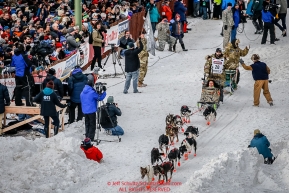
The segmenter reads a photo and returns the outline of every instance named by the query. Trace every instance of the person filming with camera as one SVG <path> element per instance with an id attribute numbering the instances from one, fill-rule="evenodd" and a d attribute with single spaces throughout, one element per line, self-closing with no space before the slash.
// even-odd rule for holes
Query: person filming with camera
<path id="1" fill-rule="evenodd" d="M 117 103 L 114 103 L 114 98 L 113 96 L 109 96 L 107 99 L 106 107 L 107 107 L 109 117 L 106 118 L 104 122 L 101 123 L 102 128 L 106 130 L 106 132 L 110 135 L 123 135 L 124 133 L 123 129 L 119 126 L 117 120 L 117 116 L 121 116 L 122 113 L 120 109 L 119 108 Z"/>
<path id="2" fill-rule="evenodd" d="M 98 83 L 97 91 L 93 88 L 94 84 L 94 82 L 92 78 L 88 77 L 88 80 L 83 90 L 80 95 L 80 96 L 82 111 L 84 115 L 85 119 L 85 136 L 89 138 L 93 141 L 94 141 L 95 132 L 96 128 L 96 112 L 98 108 L 97 106 L 98 101 L 102 101 L 106 96 L 106 87 L 100 83 Z"/>

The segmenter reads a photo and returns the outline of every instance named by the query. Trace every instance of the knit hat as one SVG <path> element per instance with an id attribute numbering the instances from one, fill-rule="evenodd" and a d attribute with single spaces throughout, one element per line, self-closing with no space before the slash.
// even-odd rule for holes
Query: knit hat
<path id="1" fill-rule="evenodd" d="M 134 43 L 130 42 L 129 42 L 127 47 L 129 48 L 127 49 L 131 49 L 134 48 Z"/>
<path id="2" fill-rule="evenodd" d="M 54 82 L 53 81 L 49 81 L 46 85 L 46 87 L 53 89 L 54 89 Z"/>
<path id="3" fill-rule="evenodd" d="M 62 36 L 60 38 L 60 42 L 62 43 L 66 41 L 66 38 Z"/>
<path id="4" fill-rule="evenodd" d="M 254 136 L 257 134 L 261 133 L 259 129 L 255 129 L 254 132 Z"/>
<path id="5" fill-rule="evenodd" d="M 58 42 L 55 44 L 56 49 L 57 48 L 62 48 L 62 43 Z"/>
<path id="6" fill-rule="evenodd" d="M 177 14 L 175 15 L 175 19 L 178 18 L 180 18 L 180 16 L 181 15 Z"/>
<path id="7" fill-rule="evenodd" d="M 71 32 L 75 31 L 75 29 L 71 27 L 69 29 L 68 27 L 67 33 L 73 33 Z"/>
<path id="8" fill-rule="evenodd" d="M 217 48 L 216 51 L 217 52 L 222 52 L 222 49 L 221 48 Z"/>
<path id="9" fill-rule="evenodd" d="M 97 17 L 98 14 L 97 13 L 93 13 L 92 15 L 92 19 L 94 17 Z"/>
<path id="10" fill-rule="evenodd" d="M 232 3 L 228 2 L 230 3 L 227 3 L 227 7 L 230 6 L 232 6 Z"/>
<path id="11" fill-rule="evenodd" d="M 50 68 L 48 71 L 48 74 L 54 75 L 56 72 L 54 68 Z"/>
<path id="12" fill-rule="evenodd" d="M 6 26 L 2 29 L 4 29 L 4 31 L 10 28 L 7 26 Z"/>
<path id="13" fill-rule="evenodd" d="M 107 103 L 114 103 L 114 97 L 113 96 L 109 96 L 107 99 Z"/>
<path id="14" fill-rule="evenodd" d="M 89 138 L 85 138 L 83 142 L 83 145 L 87 146 L 91 145 L 91 139 Z"/>

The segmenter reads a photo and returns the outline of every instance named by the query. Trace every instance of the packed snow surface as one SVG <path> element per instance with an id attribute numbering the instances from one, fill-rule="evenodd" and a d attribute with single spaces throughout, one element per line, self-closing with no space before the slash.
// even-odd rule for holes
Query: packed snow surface
<path id="1" fill-rule="evenodd" d="M 118 120 L 119 124 L 125 132 L 120 143 L 102 141 L 98 146 L 104 155 L 104 162 L 100 164 L 86 159 L 84 154 L 79 147 L 84 137 L 84 121 L 65 126 L 65 131 L 52 138 L 40 138 L 33 140 L 22 137 L 0 137 L 0 193 L 69 192 L 91 193 L 100 192 L 144 192 L 146 179 L 141 179 L 140 172 L 140 166 L 145 167 L 150 164 L 150 152 L 153 147 L 158 147 L 158 137 L 165 132 L 165 118 L 168 113 L 178 114 L 182 105 L 188 105 L 192 111 L 197 111 L 196 103 L 200 99 L 204 64 L 206 55 L 214 53 L 217 47 L 222 47 L 223 38 L 219 35 L 223 22 L 213 20 L 189 19 L 191 30 L 185 36 L 184 41 L 188 52 L 182 52 L 178 43 L 176 53 L 166 51 L 156 52 L 156 56 L 150 55 L 148 72 L 144 82 L 149 86 L 139 89 L 142 93 L 134 94 L 131 87 L 128 94 L 123 94 L 124 76 L 98 80 L 108 84 L 107 96 L 113 95 L 123 114 Z M 288 105 L 288 76 L 289 61 L 288 57 L 289 39 L 281 37 L 281 32 L 276 28 L 277 37 L 281 39 L 274 45 L 261 45 L 261 36 L 255 35 L 253 26 L 250 20 L 245 25 L 244 33 L 238 34 L 241 49 L 250 45 L 249 55 L 243 58 L 246 64 L 251 64 L 250 58 L 253 53 L 259 54 L 261 58 L 271 69 L 270 78 L 273 82 L 269 86 L 274 103 L 273 107 L 268 106 L 261 92 L 261 100 L 260 107 L 253 107 L 253 86 L 254 82 L 250 71 L 246 71 L 240 66 L 241 77 L 238 89 L 233 95 L 225 95 L 224 102 L 217 110 L 217 119 L 208 126 L 203 116 L 197 112 L 191 118 L 191 125 L 199 127 L 200 135 L 197 139 L 198 145 L 197 156 L 190 155 L 187 161 L 181 160 L 181 165 L 173 175 L 172 184 L 152 187 L 154 192 L 246 192 L 289 192 L 288 139 Z M 253 136 L 253 130 L 258 128 L 266 135 L 271 144 L 273 155 L 279 155 L 273 165 L 264 165 L 262 157 L 253 149 L 247 148 Z M 114 68 L 111 61 L 106 66 L 106 73 L 114 74 Z M 111 136 L 106 136 L 102 130 L 98 138 L 112 140 L 118 138 Z M 121 74 L 121 68 L 116 64 L 116 71 Z M 179 134 L 180 139 L 184 139 L 183 134 Z M 180 141 L 175 146 L 180 146 Z"/>

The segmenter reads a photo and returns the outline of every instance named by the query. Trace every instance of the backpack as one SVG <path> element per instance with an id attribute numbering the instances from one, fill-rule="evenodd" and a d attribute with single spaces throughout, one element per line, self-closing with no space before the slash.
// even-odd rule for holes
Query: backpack
<path id="1" fill-rule="evenodd" d="M 99 123 L 102 125 L 111 125 L 110 118 L 108 113 L 108 109 L 106 105 L 103 105 L 99 108 L 100 116 L 98 112 L 99 119 Z"/>
<path id="2" fill-rule="evenodd" d="M 92 36 L 93 32 L 92 32 L 90 33 L 89 34 L 89 42 L 88 40 L 89 44 L 91 44 L 93 43 L 93 37 Z"/>

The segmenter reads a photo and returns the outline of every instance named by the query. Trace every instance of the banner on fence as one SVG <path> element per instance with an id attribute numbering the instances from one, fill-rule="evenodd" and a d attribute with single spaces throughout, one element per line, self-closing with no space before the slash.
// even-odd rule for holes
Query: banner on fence
<path id="1" fill-rule="evenodd" d="M 107 33 L 105 35 L 104 33 L 105 43 L 105 47 L 103 51 L 104 52 L 105 52 L 111 49 L 111 46 L 107 44 L 117 44 L 119 38 L 118 38 L 120 33 L 124 32 L 124 31 L 129 29 L 129 20 L 125 20 L 125 21 L 119 23 L 118 25 L 114 26 L 109 29 L 107 29 Z"/>
<path id="2" fill-rule="evenodd" d="M 16 78 L 9 78 L 5 79 L 0 79 L 0 83 L 3 85 L 6 85 L 7 88 L 9 93 L 10 99 L 12 99 L 13 94 L 15 86 L 16 86 L 15 79 Z"/>
<path id="3" fill-rule="evenodd" d="M 149 12 L 148 11 L 144 24 L 144 28 L 146 32 L 147 44 L 147 48 L 148 52 L 155 56 L 155 42 L 152 28 L 150 18 Z"/>

